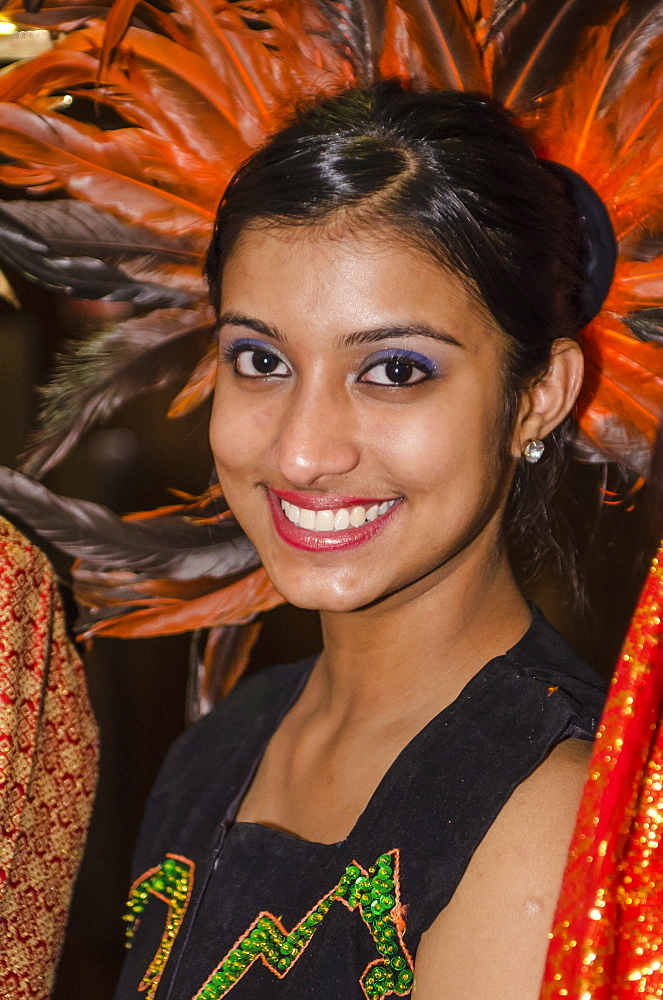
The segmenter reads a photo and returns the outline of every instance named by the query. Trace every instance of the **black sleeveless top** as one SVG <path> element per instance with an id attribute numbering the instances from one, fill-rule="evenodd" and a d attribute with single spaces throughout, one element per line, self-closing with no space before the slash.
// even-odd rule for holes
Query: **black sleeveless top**
<path id="1" fill-rule="evenodd" d="M 129 950 L 115 1000 L 217 1000 L 229 994 L 230 1000 L 355 1000 L 410 995 L 419 938 L 450 900 L 473 853 L 515 787 L 541 763 L 555 745 L 568 737 L 593 738 L 604 695 L 604 684 L 536 610 L 529 631 L 509 652 L 490 661 L 466 686 L 459 696 L 412 739 L 387 771 L 348 838 L 336 844 L 311 843 L 271 828 L 233 820 L 271 735 L 304 686 L 315 659 L 265 670 L 243 681 L 231 695 L 174 743 L 151 794 L 134 859 L 136 880 L 130 893 L 127 921 Z"/>

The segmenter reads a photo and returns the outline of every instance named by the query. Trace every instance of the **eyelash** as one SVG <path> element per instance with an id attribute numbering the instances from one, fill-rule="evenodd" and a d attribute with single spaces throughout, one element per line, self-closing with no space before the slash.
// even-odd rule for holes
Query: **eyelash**
<path id="1" fill-rule="evenodd" d="M 372 357 L 360 375 L 360 379 L 371 384 L 383 385 L 392 388 L 403 388 L 421 384 L 437 376 L 438 372 L 437 366 L 429 359 L 415 352 L 405 350 L 384 352 Z M 404 364 L 421 373 L 422 377 L 417 379 L 413 382 L 373 382 L 363 379 L 364 375 L 377 368 L 385 367 L 389 364 Z"/>
<path id="2" fill-rule="evenodd" d="M 227 362 L 233 366 L 236 374 L 243 378 L 256 379 L 263 379 L 267 377 L 285 377 L 282 375 L 275 375 L 270 372 L 264 373 L 260 373 L 256 371 L 255 375 L 246 375 L 238 370 L 238 363 L 239 359 L 242 354 L 262 355 L 266 357 L 272 358 L 279 363 L 287 366 L 287 362 L 279 355 L 259 341 L 244 339 L 235 342 L 222 350 Z"/>
<path id="3" fill-rule="evenodd" d="M 379 385 L 389 388 L 403 388 L 421 384 L 438 375 L 437 366 L 429 359 L 415 352 L 404 350 L 382 352 L 370 359 L 361 372 L 358 380 L 366 384 Z M 268 372 L 249 374 L 239 371 L 238 362 L 242 354 L 262 355 L 277 362 L 287 367 L 287 363 L 281 356 L 259 341 L 246 339 L 235 342 L 222 350 L 227 361 L 231 364 L 239 377 L 256 380 L 268 378 L 283 378 L 288 376 L 281 373 Z M 389 364 L 400 364 L 409 366 L 423 376 L 413 381 L 398 382 L 392 381 L 379 382 L 364 378 L 368 373 L 378 368 L 385 368 Z"/>

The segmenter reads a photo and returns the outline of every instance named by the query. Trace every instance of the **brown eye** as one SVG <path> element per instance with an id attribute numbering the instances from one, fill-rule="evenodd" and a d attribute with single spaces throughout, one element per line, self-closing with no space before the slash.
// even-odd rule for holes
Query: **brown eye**
<path id="1" fill-rule="evenodd" d="M 409 360 L 401 358 L 394 358 L 372 366 L 362 375 L 362 381 L 374 384 L 393 386 L 408 385 L 414 385 L 427 379 L 430 373 Z"/>
<path id="2" fill-rule="evenodd" d="M 271 374 L 278 367 L 278 360 L 272 355 L 262 352 L 252 352 L 251 361 L 254 369 L 260 374 Z"/>
<path id="3" fill-rule="evenodd" d="M 235 371 L 244 377 L 255 378 L 275 375 L 280 377 L 289 374 L 289 370 L 283 361 L 277 356 L 268 351 L 251 349 L 245 349 L 237 352 L 235 359 Z"/>
<path id="4" fill-rule="evenodd" d="M 400 360 L 395 360 L 385 363 L 385 375 L 391 381 L 397 384 L 403 384 L 410 381 L 414 372 L 414 367 L 411 363 Z"/>

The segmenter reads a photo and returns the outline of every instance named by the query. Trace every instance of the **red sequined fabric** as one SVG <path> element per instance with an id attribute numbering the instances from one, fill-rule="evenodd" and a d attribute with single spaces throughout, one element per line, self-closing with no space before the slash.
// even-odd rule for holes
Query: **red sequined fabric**
<path id="1" fill-rule="evenodd" d="M 97 730 L 89 704 L 82 665 L 66 635 L 63 612 L 50 565 L 42 553 L 0 517 L 0 994 L 4 1000 L 49 997 L 62 942 L 70 897 L 82 853 L 97 775 Z"/>
<path id="2" fill-rule="evenodd" d="M 541 1000 L 631 1000 L 663 997 L 663 708 L 663 545 L 653 562 L 620 655 L 596 741 L 552 934 Z"/>

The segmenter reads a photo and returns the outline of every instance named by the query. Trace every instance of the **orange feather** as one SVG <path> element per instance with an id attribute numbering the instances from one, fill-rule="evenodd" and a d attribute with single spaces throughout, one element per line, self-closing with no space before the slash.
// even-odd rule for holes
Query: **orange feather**
<path id="1" fill-rule="evenodd" d="M 231 625 L 248 623 L 255 615 L 273 608 L 284 601 L 273 587 L 264 570 L 261 568 L 238 581 L 218 587 L 213 591 L 190 599 L 168 595 L 140 598 L 124 603 L 122 607 L 137 608 L 94 624 L 81 633 L 81 638 L 88 639 L 96 635 L 139 638 L 168 634 L 176 634 L 219 625 Z"/>
<path id="2" fill-rule="evenodd" d="M 187 383 L 174 399 L 168 412 L 168 417 L 180 417 L 186 415 L 196 408 L 206 399 L 210 396 L 213 391 L 216 378 L 218 346 L 215 339 L 210 345 L 207 351 L 196 367 Z"/>

